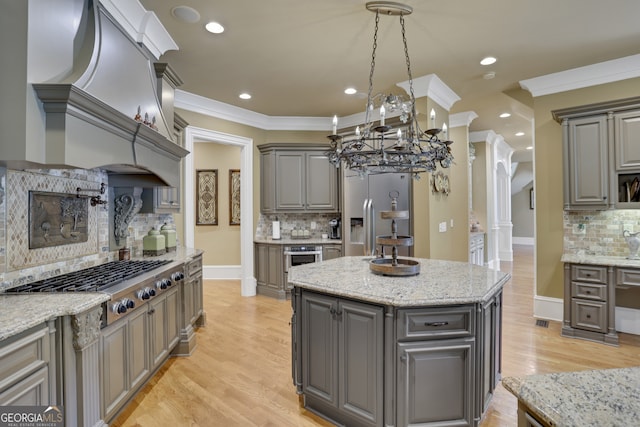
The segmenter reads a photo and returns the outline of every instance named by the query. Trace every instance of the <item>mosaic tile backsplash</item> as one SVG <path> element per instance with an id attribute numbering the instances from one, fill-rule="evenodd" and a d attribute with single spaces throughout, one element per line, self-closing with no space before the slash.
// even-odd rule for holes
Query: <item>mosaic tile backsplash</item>
<path id="1" fill-rule="evenodd" d="M 75 194 L 77 187 L 98 189 L 102 182 L 108 183 L 108 176 L 104 171 L 96 170 L 67 169 L 63 170 L 39 170 L 19 171 L 0 168 L 0 187 L 5 194 L 0 200 L 0 290 L 6 288 L 66 273 L 117 259 L 117 251 L 109 251 L 109 214 L 106 205 L 89 206 L 88 219 L 88 242 L 44 248 L 29 249 L 28 235 L 29 207 L 29 191 L 36 191 Z M 129 236 L 126 243 L 135 257 L 142 249 L 142 239 L 152 227 L 161 227 L 164 223 L 173 224 L 173 216 L 169 214 L 137 214 L 129 227 Z M 108 200 L 108 191 L 103 197 Z"/>
<path id="2" fill-rule="evenodd" d="M 318 213 L 308 214 L 295 214 L 291 213 L 281 214 L 273 214 L 265 215 L 261 213 L 259 217 L 255 235 L 255 239 L 265 239 L 272 236 L 272 223 L 276 218 L 280 221 L 281 233 L 282 237 L 291 237 L 291 232 L 295 229 L 302 230 L 307 229 L 312 237 L 320 238 L 322 234 L 328 234 L 330 229 L 329 220 L 341 216 L 335 213 L 329 214 L 322 214 Z M 316 229 L 311 228 L 311 222 L 316 222 Z"/>
<path id="3" fill-rule="evenodd" d="M 564 243 L 563 252 L 566 254 L 608 256 L 626 256 L 630 253 L 625 239 L 622 235 L 624 230 L 634 233 L 640 231 L 640 210 L 632 210 L 586 211 L 576 212 L 564 212 Z"/>

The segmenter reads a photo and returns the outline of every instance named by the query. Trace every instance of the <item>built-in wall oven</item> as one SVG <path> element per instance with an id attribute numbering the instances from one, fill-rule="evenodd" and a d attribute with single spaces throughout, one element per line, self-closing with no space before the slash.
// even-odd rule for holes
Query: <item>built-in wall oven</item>
<path id="1" fill-rule="evenodd" d="M 285 246 L 284 249 L 285 275 L 292 266 L 300 265 L 322 261 L 322 246 L 309 246 L 299 245 L 293 246 Z"/>

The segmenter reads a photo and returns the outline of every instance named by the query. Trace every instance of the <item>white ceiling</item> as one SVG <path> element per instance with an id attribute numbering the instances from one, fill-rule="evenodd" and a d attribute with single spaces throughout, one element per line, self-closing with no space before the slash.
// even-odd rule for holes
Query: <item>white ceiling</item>
<path id="1" fill-rule="evenodd" d="M 346 87 L 353 86 L 366 94 L 370 68 L 375 14 L 366 10 L 364 0 L 140 0 L 144 7 L 155 12 L 180 48 L 166 53 L 161 59 L 169 63 L 185 83 L 179 89 L 270 116 L 299 116 L 326 117 L 329 130 L 333 115 L 346 116 L 363 111 L 366 100 L 361 96 L 349 96 L 342 93 Z M 633 0 L 405 0 L 414 12 L 404 18 L 413 78 L 434 73 L 462 99 L 451 107 L 451 113 L 473 111 L 479 115 L 471 124 L 471 131 L 493 130 L 519 153 L 532 143 L 532 97 L 520 87 L 518 81 L 640 53 L 640 1 Z M 374 79 L 374 93 L 393 90 L 402 93 L 394 84 L 408 80 L 398 17 L 381 16 Z M 198 23 L 185 23 L 172 16 L 171 8 L 181 5 L 192 7 L 201 14 Z M 226 27 L 224 34 L 214 35 L 204 31 L 204 24 L 212 19 Z M 498 57 L 498 63 L 482 67 L 478 62 L 487 55 Z M 240 100 L 237 95 L 245 91 L 253 95 L 252 100 Z M 496 77 L 487 81 L 482 74 L 495 71 Z M 504 111 L 513 114 L 507 120 L 497 116 Z M 526 132 L 525 137 L 515 137 L 517 131 Z"/>

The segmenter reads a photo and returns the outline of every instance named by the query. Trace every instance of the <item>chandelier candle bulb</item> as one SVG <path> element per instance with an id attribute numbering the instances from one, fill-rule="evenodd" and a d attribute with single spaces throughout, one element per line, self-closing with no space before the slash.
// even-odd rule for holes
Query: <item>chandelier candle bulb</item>
<path id="1" fill-rule="evenodd" d="M 355 130 L 355 135 L 356 137 L 360 137 L 360 128 L 358 125 Z"/>
<path id="2" fill-rule="evenodd" d="M 446 123 L 443 123 L 442 129 L 443 135 L 443 139 L 446 140 L 448 139 L 448 134 L 447 127 Z"/>
<path id="3" fill-rule="evenodd" d="M 334 115 L 332 122 L 332 134 L 334 134 L 334 136 L 337 132 L 337 128 L 338 120 L 336 115 Z"/>
<path id="4" fill-rule="evenodd" d="M 434 109 L 432 107 L 431 113 L 430 111 L 430 116 L 431 124 L 432 128 L 435 128 L 435 124 L 436 114 Z"/>
<path id="5" fill-rule="evenodd" d="M 384 105 L 381 105 L 380 110 L 380 126 L 384 126 L 385 124 L 385 109 Z"/>

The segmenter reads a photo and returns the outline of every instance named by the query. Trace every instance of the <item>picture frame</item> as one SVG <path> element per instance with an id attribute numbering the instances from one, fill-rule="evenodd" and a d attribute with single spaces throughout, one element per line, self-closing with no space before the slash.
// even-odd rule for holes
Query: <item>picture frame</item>
<path id="1" fill-rule="evenodd" d="M 241 183 L 241 171 L 238 169 L 229 169 L 229 225 L 240 225 L 241 217 L 240 195 Z"/>
<path id="2" fill-rule="evenodd" d="M 206 170 L 196 170 L 196 225 L 218 225 L 218 169 L 208 169 Z"/>
<path id="3" fill-rule="evenodd" d="M 535 209 L 535 195 L 533 187 L 532 187 L 529 192 L 530 199 L 529 197 L 530 205 L 530 209 L 533 210 Z"/>

